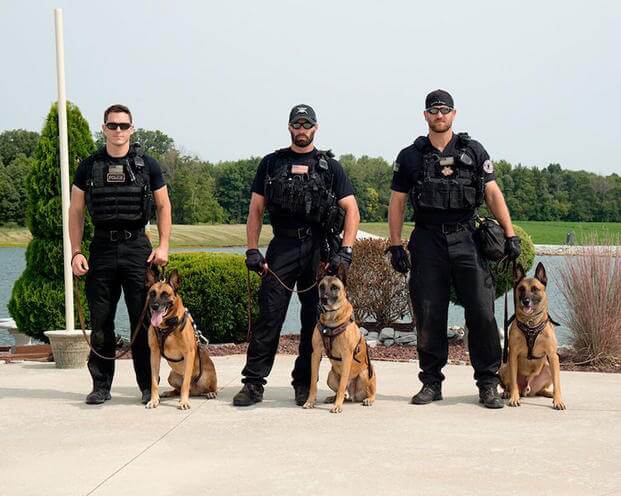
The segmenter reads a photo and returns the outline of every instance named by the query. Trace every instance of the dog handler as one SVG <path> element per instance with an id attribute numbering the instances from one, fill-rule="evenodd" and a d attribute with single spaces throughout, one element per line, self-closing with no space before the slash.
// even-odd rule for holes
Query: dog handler
<path id="1" fill-rule="evenodd" d="M 69 227 L 72 250 L 72 271 L 77 276 L 86 275 L 86 293 L 89 305 L 92 330 L 91 344 L 100 355 L 113 357 L 115 352 L 114 317 L 122 289 L 125 297 L 132 333 L 136 327 L 146 299 L 145 272 L 148 264 L 167 265 L 171 225 L 171 208 L 161 169 L 157 161 L 143 152 L 138 144 L 130 145 L 130 138 L 134 131 L 130 109 L 122 105 L 113 105 L 105 110 L 102 130 L 106 140 L 106 145 L 81 162 L 76 172 L 72 189 L 69 218 Z M 93 380 L 93 390 L 86 397 L 86 404 L 100 404 L 109 399 L 115 364 L 114 360 L 105 360 L 90 352 L 88 368 Z M 151 371 L 146 326 L 142 325 L 132 348 L 132 356 L 137 382 L 142 394 L 142 404 L 150 401 Z M 88 262 L 81 252 L 85 206 L 87 206 L 95 228 Z M 144 229 L 151 216 L 153 203 L 155 204 L 160 242 L 158 247 L 153 249 Z"/>
<path id="2" fill-rule="evenodd" d="M 394 165 L 389 215 L 391 261 L 395 270 L 406 274 L 410 268 L 410 292 L 417 322 L 417 347 L 420 363 L 422 388 L 412 399 L 413 404 L 425 404 L 442 399 L 441 386 L 444 376 L 441 371 L 448 358 L 447 324 L 450 287 L 452 283 L 465 310 L 466 325 L 469 331 L 469 350 L 480 401 L 487 408 L 500 408 L 504 406 L 497 390 L 501 351 L 498 330 L 494 314 L 495 287 L 488 265 L 473 239 L 475 210 L 485 201 L 506 234 L 505 253 L 511 260 L 517 258 L 521 252 L 520 240 L 515 234 L 503 195 L 496 182 L 493 165 L 483 146 L 465 133 L 453 134 L 452 125 L 456 112 L 451 95 L 443 90 L 436 90 L 427 95 L 423 114 L 429 128 L 428 135 L 417 138 L 413 144 L 401 150 Z M 412 203 L 416 228 L 412 233 L 408 246 L 411 257 L 411 265 L 401 244 L 404 210 L 409 195 Z"/>
<path id="3" fill-rule="evenodd" d="M 317 150 L 312 142 L 319 127 L 314 109 L 307 105 L 297 105 L 290 111 L 288 128 L 291 136 L 291 146 L 265 156 L 260 163 L 251 189 L 252 193 L 247 222 L 247 239 L 246 266 L 263 275 L 259 294 L 260 318 L 253 326 L 247 354 L 247 361 L 242 373 L 244 386 L 232 400 L 235 406 L 247 406 L 262 401 L 264 385 L 273 365 L 281 331 L 292 293 L 284 287 L 297 285 L 301 308 L 301 327 L 299 353 L 292 374 L 296 405 L 303 405 L 308 397 L 311 371 L 312 335 L 318 316 L 318 292 L 316 288 L 301 292 L 314 284 L 327 232 L 338 233 L 344 224 L 342 243 L 323 255 L 333 271 L 340 265 L 349 267 L 352 256 L 352 248 L 359 222 L 359 213 L 352 186 L 342 167 L 331 153 Z M 268 211 L 274 235 L 267 249 L 266 258 L 257 250 L 265 207 Z"/>

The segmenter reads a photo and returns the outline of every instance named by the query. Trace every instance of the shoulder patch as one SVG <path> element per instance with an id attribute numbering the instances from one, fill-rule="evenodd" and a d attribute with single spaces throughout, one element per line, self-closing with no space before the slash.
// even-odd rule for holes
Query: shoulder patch
<path id="1" fill-rule="evenodd" d="M 486 173 L 490 174 L 494 172 L 494 168 L 493 163 L 490 159 L 487 159 L 483 164 L 483 169 Z"/>
<path id="2" fill-rule="evenodd" d="M 395 161 L 394 160 L 392 168 L 394 172 L 399 172 L 400 166 L 399 162 Z"/>

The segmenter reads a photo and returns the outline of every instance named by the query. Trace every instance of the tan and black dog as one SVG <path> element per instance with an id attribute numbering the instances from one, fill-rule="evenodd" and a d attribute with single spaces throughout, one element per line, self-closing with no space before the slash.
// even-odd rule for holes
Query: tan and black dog
<path id="1" fill-rule="evenodd" d="M 505 398 L 509 398 L 509 406 L 520 406 L 520 396 L 545 396 L 553 399 L 553 408 L 560 410 L 567 408 L 561 397 L 560 380 L 560 365 L 557 350 L 557 341 L 554 328 L 548 313 L 548 301 L 546 293 L 547 277 L 543 264 L 539 263 L 536 268 L 535 277 L 526 277 L 523 268 L 519 264 L 514 277 L 515 319 L 511 324 L 508 341 L 508 363 L 502 365 L 499 372 Z"/>
<path id="2" fill-rule="evenodd" d="M 187 313 L 178 290 L 181 281 L 177 271 L 173 270 L 165 281 L 160 281 L 157 270 L 147 269 L 145 284 L 148 288 L 148 303 L 151 315 L 148 337 L 151 356 L 152 381 L 151 386 L 151 400 L 147 403 L 146 408 L 156 408 L 160 402 L 160 397 L 180 396 L 178 408 L 183 410 L 190 409 L 189 396 L 205 396 L 209 398 L 215 398 L 217 394 L 217 379 L 214 365 L 208 354 L 207 347 L 201 344 L 195 332 L 192 317 Z M 161 356 L 167 360 L 172 370 L 169 375 L 168 382 L 175 389 L 159 394 L 158 386 Z"/>
<path id="3" fill-rule="evenodd" d="M 335 402 L 330 412 L 341 413 L 346 391 L 350 400 L 360 402 L 365 406 L 370 406 L 374 403 L 376 394 L 376 375 L 370 360 L 366 341 L 354 320 L 352 304 L 347 299 L 345 284 L 345 272 L 341 269 L 338 276 L 327 276 L 321 279 L 319 286 L 320 305 L 322 309 L 318 323 L 314 330 L 312 340 L 313 351 L 312 356 L 310 389 L 308 399 L 302 408 L 314 408 L 317 396 L 317 385 L 319 368 L 323 349 L 331 362 L 332 368 L 328 377 L 327 384 L 337 395 L 326 398 L 325 403 Z"/>

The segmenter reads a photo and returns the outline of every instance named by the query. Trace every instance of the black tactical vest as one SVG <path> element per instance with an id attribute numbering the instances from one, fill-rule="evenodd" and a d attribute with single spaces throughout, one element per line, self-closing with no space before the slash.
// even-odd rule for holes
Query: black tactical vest
<path id="1" fill-rule="evenodd" d="M 449 157 L 441 157 L 435 149 L 430 145 L 428 137 L 419 136 L 414 143 L 416 150 L 422 154 L 422 166 L 410 194 L 410 198 L 414 211 L 420 208 L 442 210 L 473 210 L 477 208 L 483 203 L 484 193 L 484 180 L 482 166 L 476 162 L 476 156 L 470 145 L 470 137 L 465 133 L 459 133 L 457 146 L 454 155 Z"/>
<path id="2" fill-rule="evenodd" d="M 271 216 L 281 217 L 286 216 L 293 216 L 299 221 L 314 224 L 318 224 L 328 221 L 338 209 L 336 198 L 333 191 L 333 175 L 328 160 L 334 156 L 331 152 L 318 151 L 316 155 L 316 163 L 309 166 L 308 173 L 296 174 L 291 171 L 294 162 L 287 155 L 288 149 L 276 150 L 275 159 L 268 167 L 266 174 L 264 191 L 268 210 Z"/>
<path id="3" fill-rule="evenodd" d="M 153 200 L 150 185 L 149 171 L 143 159 L 143 152 L 140 144 L 132 144 L 127 158 L 120 160 L 116 163 L 112 163 L 103 150 L 99 151 L 97 157 L 92 165 L 87 182 L 86 201 L 89 212 L 95 225 L 102 223 L 115 222 L 141 222 L 146 224 L 151 217 Z"/>

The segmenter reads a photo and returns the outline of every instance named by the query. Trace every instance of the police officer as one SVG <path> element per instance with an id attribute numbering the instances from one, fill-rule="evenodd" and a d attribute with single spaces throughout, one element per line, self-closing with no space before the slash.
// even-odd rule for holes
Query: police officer
<path id="1" fill-rule="evenodd" d="M 505 252 L 511 260 L 520 254 L 520 240 L 515 235 L 504 197 L 495 180 L 493 165 L 484 147 L 464 133 L 454 134 L 451 127 L 456 113 L 451 95 L 442 89 L 427 94 L 424 113 L 429 129 L 428 135 L 417 138 L 413 144 L 401 150 L 394 165 L 389 215 L 391 262 L 396 271 L 408 273 L 410 262 L 401 244 L 404 210 L 409 195 L 414 211 L 415 228 L 407 245 L 411 256 L 410 291 L 417 322 L 417 347 L 420 363 L 422 388 L 412 399 L 413 404 L 425 404 L 442 399 L 441 386 L 444 376 L 441 371 L 448 358 L 447 323 L 451 281 L 465 312 L 466 325 L 469 331 L 469 351 L 479 392 L 479 401 L 489 408 L 502 408 L 504 404 L 497 391 L 498 379 L 496 374 L 500 364 L 501 352 L 498 330 L 494 315 L 495 288 L 487 263 L 476 246 L 473 236 L 476 210 L 484 200 L 503 229 L 506 237 Z"/>
<path id="2" fill-rule="evenodd" d="M 291 296 L 286 286 L 303 290 L 312 286 L 315 281 L 327 230 L 340 231 L 343 224 L 334 218 L 344 214 L 344 229 L 342 241 L 330 254 L 324 253 L 333 271 L 341 264 L 348 269 L 352 256 L 352 248 L 359 222 L 359 213 L 352 186 L 342 167 L 331 153 L 318 150 L 313 143 L 315 134 L 319 127 L 314 110 L 308 105 L 297 105 L 290 111 L 288 128 L 291 136 L 291 146 L 265 156 L 260 163 L 251 189 L 252 193 L 247 222 L 247 239 L 246 266 L 263 275 L 259 295 L 260 317 L 253 327 L 245 366 L 242 372 L 244 386 L 232 401 L 235 406 L 246 406 L 262 401 L 264 385 L 273 365 L 281 331 Z M 318 291 L 314 288 L 298 294 L 301 305 L 301 327 L 299 351 L 292 374 L 296 404 L 303 405 L 308 395 L 310 380 L 312 346 L 311 341 L 312 333 L 318 317 Z M 264 209 L 267 208 L 274 235 L 264 258 L 258 248 Z"/>
<path id="3" fill-rule="evenodd" d="M 115 353 L 114 317 L 122 288 L 129 315 L 132 333 L 136 327 L 146 299 L 145 270 L 149 263 L 163 265 L 167 264 L 171 222 L 171 208 L 160 166 L 156 160 L 143 153 L 139 145 L 130 145 L 130 138 L 134 131 L 131 112 L 126 106 L 116 104 L 105 110 L 102 128 L 107 144 L 82 162 L 76 170 L 70 203 L 69 226 L 72 250 L 72 271 L 77 276 L 86 275 L 86 293 L 89 305 L 92 330 L 91 344 L 100 355 L 113 357 Z M 91 352 L 88 361 L 88 367 L 93 383 L 93 390 L 86 397 L 86 404 L 100 404 L 109 399 L 115 361 L 102 359 Z M 150 398 L 150 359 L 146 328 L 143 324 L 132 348 L 132 358 L 137 381 L 142 394 L 142 403 L 146 404 Z M 90 245 L 90 256 L 88 262 L 81 250 L 85 206 L 87 206 L 95 227 L 94 237 Z M 155 204 L 160 242 L 158 247 L 153 249 L 144 229 L 151 216 L 153 202 Z"/>

